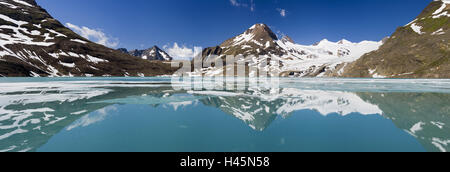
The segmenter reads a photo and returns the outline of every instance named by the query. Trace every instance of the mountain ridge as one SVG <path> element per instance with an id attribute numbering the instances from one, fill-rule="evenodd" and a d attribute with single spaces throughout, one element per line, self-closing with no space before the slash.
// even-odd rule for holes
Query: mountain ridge
<path id="1" fill-rule="evenodd" d="M 357 43 L 353 43 L 344 39 L 338 42 L 331 42 L 325 39 L 313 45 L 301 45 L 297 44 L 288 36 L 283 36 L 280 40 L 266 24 L 255 24 L 241 34 L 227 40 L 218 46 L 206 48 L 203 51 L 201 57 L 197 57 L 196 61 L 202 61 L 202 69 L 196 69 L 191 75 L 215 76 L 228 75 L 227 71 L 233 73 L 230 68 L 236 63 L 244 63 L 246 67 L 245 76 L 255 76 L 259 74 L 254 71 L 250 71 L 250 68 L 255 68 L 263 71 L 263 73 L 267 73 L 271 76 L 289 76 L 310 77 L 325 76 L 334 71 L 344 63 L 352 62 L 357 59 L 365 53 L 378 49 L 382 42 L 364 41 Z M 224 62 L 228 55 L 234 57 L 229 65 Z M 222 61 L 222 65 L 216 68 L 216 63 Z M 281 69 L 276 65 L 279 60 Z"/>
<path id="2" fill-rule="evenodd" d="M 131 51 L 129 51 L 125 48 L 119 48 L 118 50 L 124 53 L 130 54 L 130 55 L 141 58 L 147 60 L 152 60 L 167 61 L 171 61 L 174 59 L 170 55 L 163 50 L 158 47 L 156 45 L 152 47 L 147 49 L 141 50 L 136 49 Z"/>
<path id="3" fill-rule="evenodd" d="M 325 39 L 313 45 L 301 45 L 296 43 L 288 36 L 284 36 L 280 39 L 266 24 L 259 23 L 252 26 L 240 34 L 224 41 L 219 45 L 203 49 L 202 53 L 193 59 L 202 62 L 200 69 L 196 69 L 188 75 L 197 76 L 222 76 L 233 72 L 231 68 L 238 63 L 245 64 L 245 76 L 257 76 L 261 73 L 267 73 L 271 76 L 316 77 L 359 77 L 382 78 L 450 78 L 450 0 L 434 0 L 420 13 L 416 19 L 404 26 L 400 27 L 389 37 L 377 42 L 373 41 L 365 41 L 354 43 L 345 39 L 335 42 Z M 37 4 L 35 0 L 0 0 L 0 76 L 152 76 L 173 74 L 176 69 L 163 62 L 174 60 L 168 54 L 156 46 L 149 49 L 129 51 L 125 49 L 114 50 L 92 42 L 75 33 L 63 25 Z M 229 65 L 225 62 L 228 56 L 234 56 Z M 262 72 L 256 72 L 252 69 L 257 69 Z"/>
<path id="4" fill-rule="evenodd" d="M 171 68 L 170 65 L 159 62 L 151 62 L 134 57 L 92 42 L 84 38 L 67 28 L 54 18 L 44 9 L 37 4 L 35 0 L 2 0 L 0 4 L 0 76 L 54 76 L 58 77 L 65 76 L 150 76 L 163 75 L 173 73 L 175 69 Z"/>
<path id="5" fill-rule="evenodd" d="M 347 66 L 342 75 L 334 75 L 342 77 L 364 77 L 387 78 L 450 78 L 450 1 L 435 0 L 428 5 L 418 16 L 416 19 L 404 26 L 398 28 L 386 41 L 380 49 L 371 53 L 365 55 L 355 62 Z"/>

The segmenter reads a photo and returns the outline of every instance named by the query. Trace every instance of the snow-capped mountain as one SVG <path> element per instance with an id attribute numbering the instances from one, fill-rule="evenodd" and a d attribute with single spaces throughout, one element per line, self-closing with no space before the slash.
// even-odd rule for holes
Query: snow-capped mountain
<path id="1" fill-rule="evenodd" d="M 359 43 L 353 43 L 346 40 L 342 40 L 338 42 L 331 42 L 325 39 L 314 45 L 304 45 L 296 44 L 290 37 L 286 36 L 280 39 L 271 30 L 266 24 L 255 24 L 243 33 L 222 43 L 221 45 L 215 47 L 207 48 L 202 52 L 203 69 L 194 71 L 193 75 L 204 75 L 208 76 L 223 75 L 225 68 L 220 68 L 214 67 L 218 59 L 225 59 L 226 55 L 231 55 L 235 56 L 235 62 L 241 62 L 246 64 L 250 67 L 265 70 L 270 74 L 276 73 L 285 76 L 293 75 L 303 77 L 312 77 L 329 75 L 338 68 L 340 68 L 347 63 L 353 62 L 358 59 L 364 54 L 378 49 L 382 42 L 363 41 Z M 279 60 L 281 68 L 275 67 L 274 60 Z M 256 72 L 247 71 L 247 76 L 255 76 Z"/>
<path id="2" fill-rule="evenodd" d="M 153 60 L 166 61 L 170 61 L 174 59 L 167 53 L 161 49 L 157 46 L 153 46 L 153 47 L 148 49 L 142 50 L 137 50 L 128 51 L 127 49 L 123 48 L 118 49 L 118 50 L 131 55 L 134 56 L 147 60 Z"/>
<path id="3" fill-rule="evenodd" d="M 450 65 L 449 61 L 450 53 L 450 0 L 435 0 L 429 4 L 417 18 L 404 26 L 398 28 L 393 35 L 389 37 L 380 49 L 372 53 L 369 53 L 347 67 L 342 76 L 347 77 L 354 77 L 411 78 L 450 78 Z"/>
<path id="4" fill-rule="evenodd" d="M 346 40 L 345 39 L 337 42 L 332 42 L 325 39 L 318 43 L 311 45 L 301 45 L 286 41 L 277 41 L 277 44 L 289 52 L 288 54 L 283 56 L 281 61 L 283 62 L 284 66 L 282 67 L 282 71 L 291 73 L 290 75 L 314 77 L 317 76 L 329 76 L 332 72 L 336 71 L 340 73 L 339 69 L 343 68 L 346 65 L 359 59 L 363 55 L 367 53 L 378 49 L 382 45 L 382 41 L 378 42 L 368 41 L 363 41 L 358 43 L 354 43 Z M 294 58 L 292 60 L 288 57 Z"/>
<path id="5" fill-rule="evenodd" d="M 152 76 L 170 73 L 172 69 L 170 66 L 159 62 L 152 62 L 134 57 L 92 42 L 80 36 L 72 31 L 50 16 L 45 9 L 41 8 L 34 0 L 0 0 L 0 76 Z"/>

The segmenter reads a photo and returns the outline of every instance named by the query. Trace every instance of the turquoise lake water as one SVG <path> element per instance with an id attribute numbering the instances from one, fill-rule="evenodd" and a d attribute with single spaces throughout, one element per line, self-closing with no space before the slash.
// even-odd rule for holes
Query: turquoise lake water
<path id="1" fill-rule="evenodd" d="M 212 78 L 184 78 L 184 80 L 174 80 L 168 77 L 155 78 L 0 78 L 0 152 L 28 151 L 32 152 L 89 151 L 99 152 L 107 151 L 182 152 L 254 152 L 383 151 L 445 152 L 450 150 L 450 80 L 357 79 L 315 79 L 281 78 L 258 79 L 240 78 L 233 80 L 220 80 Z"/>

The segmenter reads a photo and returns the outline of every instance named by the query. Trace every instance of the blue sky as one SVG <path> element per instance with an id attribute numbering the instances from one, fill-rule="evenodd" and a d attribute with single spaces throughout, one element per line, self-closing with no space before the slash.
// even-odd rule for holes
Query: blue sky
<path id="1" fill-rule="evenodd" d="M 301 44 L 312 44 L 326 38 L 332 41 L 337 41 L 344 38 L 354 42 L 365 40 L 380 40 L 384 37 L 392 34 L 397 27 L 404 25 L 413 20 L 432 0 L 37 0 L 38 4 L 47 10 L 51 15 L 63 23 L 70 23 L 76 26 L 81 30 L 89 28 L 93 31 L 99 31 L 105 35 L 96 36 L 106 39 L 108 46 L 116 48 L 123 47 L 130 49 L 139 48 L 146 48 L 156 45 L 170 49 L 176 42 L 181 53 L 186 53 L 195 47 L 206 47 L 218 45 L 225 40 L 243 32 L 255 23 L 265 23 L 271 27 L 273 31 L 288 35 Z"/>

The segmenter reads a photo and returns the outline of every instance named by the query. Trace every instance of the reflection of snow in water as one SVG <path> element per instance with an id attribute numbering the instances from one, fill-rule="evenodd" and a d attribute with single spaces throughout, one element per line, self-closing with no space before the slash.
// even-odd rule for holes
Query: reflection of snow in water
<path id="1" fill-rule="evenodd" d="M 111 90 L 96 88 L 100 85 L 92 84 L 86 84 L 75 82 L 42 82 L 36 83 L 30 82 L 28 83 L 0 83 L 0 107 L 4 107 L 8 105 L 15 104 L 27 105 L 27 104 L 47 102 L 71 102 L 82 99 L 87 99 L 108 93 Z"/>
<path id="2" fill-rule="evenodd" d="M 277 114 L 288 114 L 295 111 L 307 109 L 311 110 L 315 110 L 324 115 L 328 115 L 334 113 L 344 116 L 348 115 L 352 113 L 359 113 L 363 115 L 382 114 L 382 110 L 376 105 L 366 102 L 354 93 L 343 92 L 333 91 L 321 91 L 317 90 L 313 91 L 304 91 L 296 89 L 287 89 L 282 93 L 287 97 L 286 99 L 289 103 L 284 105 L 277 110 Z"/>
<path id="3" fill-rule="evenodd" d="M 174 110 L 174 111 L 178 111 L 179 108 L 187 107 L 193 105 L 193 106 L 197 105 L 198 101 L 186 101 L 182 102 L 177 102 L 169 103 L 163 106 L 167 108 L 169 107 L 167 106 L 171 106 Z"/>
<path id="4" fill-rule="evenodd" d="M 37 118 L 33 118 L 34 113 L 35 114 L 45 114 L 49 112 L 54 112 L 54 110 L 49 108 L 30 109 L 24 110 L 17 110 L 19 111 L 11 110 L 7 110 L 3 108 L 5 107 L 0 107 L 0 131 L 3 130 L 14 130 L 7 133 L 0 135 L 0 140 L 2 140 L 12 136 L 16 134 L 19 134 L 28 132 L 29 131 L 21 128 L 24 127 L 28 125 L 29 124 L 33 124 L 35 125 L 41 122 L 41 119 Z M 50 121 L 50 118 L 45 118 L 45 115 L 42 121 Z M 40 127 L 35 128 L 39 130 Z"/>
<path id="5" fill-rule="evenodd" d="M 446 152 L 449 151 L 445 148 L 449 146 L 450 142 L 450 140 L 442 140 L 438 138 L 433 138 L 432 140 L 432 144 L 436 146 L 441 152 Z"/>
<path id="6" fill-rule="evenodd" d="M 442 130 L 444 128 L 445 124 L 441 122 L 430 121 L 429 123 L 423 122 L 419 122 L 413 125 L 410 130 L 404 130 L 412 136 L 416 138 L 418 138 L 425 139 L 425 138 L 420 136 L 420 132 L 425 132 L 425 127 L 436 129 Z M 430 139 L 431 144 L 435 146 L 437 148 L 442 152 L 447 152 L 447 148 L 450 144 L 450 140 L 441 139 L 439 138 L 434 137 Z"/>
<path id="7" fill-rule="evenodd" d="M 421 127 L 426 124 L 424 122 L 420 122 L 416 124 L 410 129 L 411 134 L 414 135 L 418 132 L 424 129 Z"/>
<path id="8" fill-rule="evenodd" d="M 83 114 L 89 111 L 85 110 L 82 110 L 77 112 L 72 112 L 71 115 L 78 115 Z"/>
<path id="9" fill-rule="evenodd" d="M 82 118 L 69 126 L 65 129 L 69 131 L 79 127 L 85 127 L 102 121 L 105 120 L 106 117 L 114 111 L 117 111 L 117 107 L 115 106 L 110 106 L 101 109 L 82 117 Z"/>
<path id="10" fill-rule="evenodd" d="M 285 88 L 287 89 L 267 90 L 252 89 L 250 92 L 242 93 L 235 93 L 215 91 L 190 91 L 191 94 L 218 96 L 221 101 L 222 99 L 222 106 L 226 106 L 233 111 L 236 116 L 244 121 L 253 120 L 255 115 L 265 112 L 266 113 L 271 113 L 285 116 L 295 111 L 304 110 L 314 110 L 325 116 L 331 114 L 336 113 L 344 116 L 353 113 L 359 113 L 363 115 L 368 115 L 381 114 L 383 113 L 378 106 L 364 101 L 360 97 L 353 93 L 334 91 L 304 90 L 301 90 L 293 88 Z M 226 97 L 230 98 L 235 97 L 236 99 L 241 101 L 241 104 L 233 104 L 227 101 Z M 276 103 L 277 107 L 267 106 L 273 102 L 277 101 L 284 102 L 282 103 Z M 250 101 L 245 101 L 246 96 L 248 98 L 254 98 Z M 261 107 L 257 109 L 251 109 L 256 106 Z"/>
<path id="11" fill-rule="evenodd" d="M 2 131 L 0 135 L 0 140 L 5 139 L 17 134 L 27 133 L 31 130 L 41 130 L 42 127 L 52 125 L 66 118 L 50 107 L 45 107 L 45 103 L 55 103 L 72 102 L 83 99 L 89 99 L 97 96 L 106 94 L 110 90 L 104 89 L 93 88 L 93 85 L 86 84 L 63 82 L 41 82 L 37 83 L 31 82 L 26 82 L 22 83 L 0 83 L 0 131 Z M 23 129 L 30 126 L 35 126 L 34 128 Z M 10 106 L 16 106 L 13 108 Z M 33 107 L 28 109 L 27 107 Z M 82 114 L 79 111 L 78 114 Z"/>

